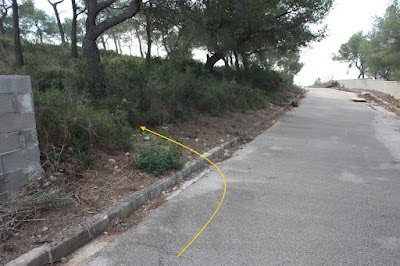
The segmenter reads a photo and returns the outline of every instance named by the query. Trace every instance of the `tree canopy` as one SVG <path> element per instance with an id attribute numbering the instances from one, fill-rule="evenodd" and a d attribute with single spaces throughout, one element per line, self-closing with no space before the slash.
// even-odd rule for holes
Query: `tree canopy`
<path id="1" fill-rule="evenodd" d="M 170 58 L 191 59 L 196 48 L 208 52 L 204 68 L 211 73 L 217 61 L 224 60 L 226 66 L 234 66 L 238 69 L 242 68 L 247 71 L 252 64 L 264 68 L 272 68 L 291 71 L 288 76 L 293 77 L 301 68 L 298 55 L 301 48 L 313 41 L 320 41 L 325 35 L 326 27 L 321 26 L 323 20 L 331 9 L 333 0 L 202 0 L 195 1 L 184 0 L 70 0 L 73 9 L 72 18 L 68 18 L 61 22 L 56 5 L 66 0 L 47 0 L 53 7 L 55 16 L 50 16 L 43 11 L 36 8 L 32 0 L 21 0 L 20 17 L 22 38 L 42 43 L 65 43 L 71 45 L 71 57 L 78 58 L 77 44 L 81 43 L 88 64 L 89 74 L 94 83 L 102 83 L 104 87 L 107 82 L 103 69 L 98 43 L 102 44 L 102 49 L 107 49 L 111 40 L 117 53 L 127 52 L 124 46 L 131 50 L 134 37 L 138 41 L 141 55 L 146 57 L 146 62 L 150 64 L 153 53 L 152 47 L 156 45 L 158 54 L 163 54 Z M 0 0 L 0 27 L 2 35 L 6 35 L 11 24 L 9 20 L 11 0 Z M 147 44 L 147 52 L 145 52 L 143 44 Z"/>
<path id="2" fill-rule="evenodd" d="M 227 53 L 233 52 L 241 56 L 244 68 L 247 69 L 253 55 L 265 53 L 285 53 L 289 51 L 295 52 L 312 41 L 317 41 L 324 37 L 325 29 L 315 32 L 311 29 L 310 25 L 320 23 L 326 16 L 332 5 L 332 1 L 309 1 L 277 0 L 273 1 L 251 0 L 203 0 L 198 2 L 196 8 L 197 12 L 192 17 L 198 26 L 196 28 L 200 46 L 205 46 L 211 54 L 208 58 L 206 65 L 207 69 L 211 70 L 213 65 L 219 60 L 224 58 Z"/>
<path id="3" fill-rule="evenodd" d="M 376 78 L 380 78 L 388 80 L 400 80 L 400 5 L 398 0 L 393 0 L 387 9 L 383 17 L 379 17 L 375 18 L 375 22 L 373 28 L 368 34 L 364 35 L 360 32 L 353 35 L 348 42 L 342 45 L 339 50 L 339 54 L 333 56 L 333 60 L 350 63 L 349 67 L 355 67 L 360 70 L 360 74 L 359 78 L 365 76 Z"/>
<path id="4" fill-rule="evenodd" d="M 356 67 L 360 72 L 358 78 L 362 77 L 363 79 L 365 76 L 365 53 L 361 51 L 365 48 L 365 44 L 367 40 L 367 36 L 366 36 L 360 31 L 352 36 L 347 43 L 341 45 L 339 50 L 339 54 L 335 54 L 333 57 L 333 60 L 341 62 L 345 62 L 349 63 L 349 68 Z"/>

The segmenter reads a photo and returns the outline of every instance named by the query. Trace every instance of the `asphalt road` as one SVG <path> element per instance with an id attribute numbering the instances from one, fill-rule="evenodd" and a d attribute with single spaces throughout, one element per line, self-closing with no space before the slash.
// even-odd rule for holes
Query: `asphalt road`
<path id="1" fill-rule="evenodd" d="M 191 240 L 207 221 L 218 205 L 223 191 L 222 178 L 216 170 L 212 170 L 203 177 L 151 213 L 141 224 L 125 233 L 86 261 L 84 265 L 284 265 L 393 265 L 400 264 L 400 162 L 400 119 L 382 110 L 374 110 L 364 104 L 350 101 L 354 94 L 328 89 L 310 89 L 307 98 L 303 99 L 300 107 L 286 114 L 270 129 L 237 151 L 232 158 L 218 164 L 227 179 L 227 191 L 226 198 L 215 218 L 191 246 L 179 258 L 175 257 Z"/>

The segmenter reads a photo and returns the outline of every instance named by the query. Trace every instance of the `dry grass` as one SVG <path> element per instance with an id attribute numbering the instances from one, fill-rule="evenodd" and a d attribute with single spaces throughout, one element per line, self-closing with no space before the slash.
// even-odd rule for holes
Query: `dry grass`
<path id="1" fill-rule="evenodd" d="M 62 191 L 54 189 L 41 190 L 37 189 L 32 192 L 31 190 L 28 195 L 18 195 L 7 201 L 0 203 L 0 239 L 4 241 L 19 231 L 19 228 L 25 223 L 41 220 L 39 218 L 42 213 L 63 207 L 71 203 L 70 202 Z"/>

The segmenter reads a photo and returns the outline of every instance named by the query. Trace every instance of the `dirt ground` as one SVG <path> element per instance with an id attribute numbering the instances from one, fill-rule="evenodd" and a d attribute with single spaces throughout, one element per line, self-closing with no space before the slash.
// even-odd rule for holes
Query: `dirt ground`
<path id="1" fill-rule="evenodd" d="M 134 160 L 137 155 L 133 149 L 125 152 L 112 152 L 96 151 L 97 158 L 95 164 L 89 168 L 82 167 L 79 163 L 61 166 L 57 172 L 47 172 L 41 187 L 9 202 L 1 203 L 0 230 L 4 232 L 5 227 L 10 226 L 9 235 L 2 236 L 0 254 L 0 265 L 3 265 L 26 252 L 47 242 L 52 242 L 58 234 L 82 222 L 86 219 L 103 211 L 113 204 L 136 191 L 140 191 L 157 181 L 157 177 L 140 170 L 135 164 Z M 262 127 L 256 126 L 287 103 L 284 102 L 296 96 L 296 92 L 286 92 L 281 95 L 282 102 L 269 102 L 266 109 L 248 111 L 244 113 L 228 113 L 220 117 L 213 117 L 200 115 L 180 124 L 174 124 L 162 125 L 168 128 L 169 137 L 175 140 L 183 140 L 183 144 L 198 152 L 203 153 L 246 132 L 248 141 L 272 125 L 274 121 Z M 173 187 L 166 191 L 160 196 L 136 210 L 129 218 L 107 229 L 107 234 L 119 234 L 142 220 L 150 210 L 162 204 L 165 197 L 178 187 Z M 32 196 L 43 194 L 44 190 L 49 196 L 46 200 L 46 208 L 37 209 L 18 207 L 13 206 L 17 202 L 30 201 Z M 13 211 L 19 215 L 10 223 L 5 225 L 4 214 Z M 188 161 L 198 156 L 184 149 L 184 159 Z M 163 177 L 171 175 L 176 171 L 168 171 L 158 176 Z M 148 128 L 156 132 L 162 132 L 161 126 L 156 128 Z M 221 155 L 215 162 L 223 160 L 228 156 Z M 139 137 L 144 138 L 147 133 L 141 133 Z M 26 216 L 21 216 L 21 212 L 27 212 Z M 237 145 L 230 153 L 241 145 Z"/>
<path id="2" fill-rule="evenodd" d="M 360 90 L 342 89 L 338 89 L 341 90 L 358 93 L 359 98 L 363 98 L 366 99 L 369 104 L 369 105 L 372 109 L 375 106 L 380 106 L 384 108 L 388 111 L 395 113 L 396 115 L 400 117 L 400 108 L 395 106 L 397 105 L 395 104 L 400 103 L 400 100 L 397 99 L 390 95 L 380 92 L 369 90 Z"/>

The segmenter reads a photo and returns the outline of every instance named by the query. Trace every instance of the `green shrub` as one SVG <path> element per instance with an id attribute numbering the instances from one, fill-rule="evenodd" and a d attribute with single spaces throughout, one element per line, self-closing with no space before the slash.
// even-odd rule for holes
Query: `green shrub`
<path id="1" fill-rule="evenodd" d="M 36 114 L 37 128 L 42 152 L 49 152 L 48 146 L 52 147 L 52 154 L 46 154 L 53 160 L 59 160 L 64 161 L 71 158 L 75 158 L 80 160 L 87 164 L 91 164 L 94 158 L 92 153 L 94 145 L 99 148 L 113 149 L 118 148 L 123 149 L 131 146 L 130 137 L 135 130 L 125 125 L 125 121 L 118 116 L 113 116 L 106 111 L 92 108 L 88 106 L 88 103 L 78 97 L 75 99 L 63 91 L 55 90 L 49 90 L 45 92 L 36 92 L 34 95 Z"/>
<path id="2" fill-rule="evenodd" d="M 340 85 L 337 81 L 333 80 L 332 79 L 324 82 L 321 81 L 321 78 L 317 78 L 312 87 L 327 88 L 331 88 L 340 87 Z"/>
<path id="3" fill-rule="evenodd" d="M 400 102 L 398 102 L 394 105 L 398 108 L 400 108 Z"/>
<path id="4" fill-rule="evenodd" d="M 185 162 L 182 156 L 182 150 L 180 146 L 169 141 L 162 139 L 156 139 L 152 134 L 149 140 L 143 144 L 136 144 L 135 147 L 139 155 L 136 161 L 137 166 L 147 172 L 157 176 L 161 173 L 168 170 L 173 169 L 180 169 L 184 166 Z M 164 135 L 168 134 L 166 130 L 163 134 Z"/>
<path id="5" fill-rule="evenodd" d="M 38 70 L 33 77 L 36 80 L 38 89 L 44 91 L 48 89 L 64 89 L 64 86 L 63 81 L 65 77 L 65 71 L 60 69 L 51 69 L 53 70 L 46 71 Z"/>
<path id="6" fill-rule="evenodd" d="M 244 73 L 244 79 L 252 86 L 250 87 L 256 88 L 267 91 L 275 90 L 279 89 L 282 83 L 282 79 L 280 75 L 276 71 L 263 69 L 259 66 L 255 65 L 252 65 L 249 71 Z"/>
<path id="7" fill-rule="evenodd" d="M 267 97 L 268 97 L 273 100 L 278 102 L 281 101 L 281 97 L 275 93 L 273 92 L 269 92 L 268 94 L 267 92 Z"/>

